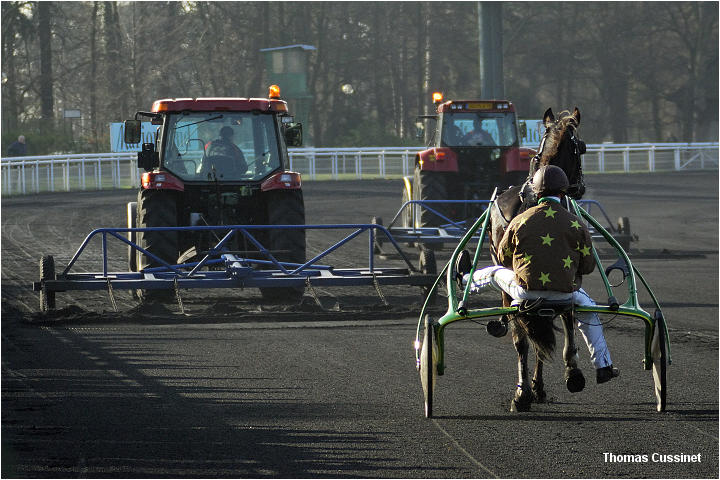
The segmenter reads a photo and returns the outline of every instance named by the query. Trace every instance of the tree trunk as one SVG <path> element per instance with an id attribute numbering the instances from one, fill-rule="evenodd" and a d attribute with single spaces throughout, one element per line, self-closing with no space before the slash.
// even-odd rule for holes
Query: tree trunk
<path id="1" fill-rule="evenodd" d="M 54 115 L 53 79 L 51 39 L 52 35 L 50 21 L 50 8 L 52 4 L 49 2 L 38 2 L 37 6 L 38 22 L 38 36 L 40 51 L 40 63 L 39 92 L 41 108 L 42 126 L 43 130 L 51 129 L 53 125 Z"/>
<path id="2" fill-rule="evenodd" d="M 418 28 L 417 47 L 418 77 L 419 82 L 418 87 L 418 111 L 422 114 L 428 114 L 429 76 L 430 73 L 429 68 L 429 14 L 427 4 L 424 2 L 418 5 L 418 11 L 417 22 Z"/>
<path id="3" fill-rule="evenodd" d="M 96 150 L 99 146 L 98 134 L 97 89 L 97 81 L 96 81 L 98 61 L 97 48 L 97 31 L 98 9 L 98 2 L 94 0 L 91 17 L 90 48 L 90 72 L 88 81 L 89 83 L 89 99 L 91 138 L 92 144 Z"/>
<path id="4" fill-rule="evenodd" d="M 123 118 L 127 113 L 127 90 L 124 83 L 125 76 L 123 73 L 123 62 L 121 56 L 121 37 L 117 2 L 103 2 L 105 47 L 105 61 L 106 69 L 105 74 L 108 90 L 108 113 L 116 118 Z"/>
<path id="5" fill-rule="evenodd" d="M 17 31 L 13 21 L 5 21 L 6 16 L 11 19 L 17 15 L 17 4 L 13 3 L 7 7 L 15 11 L 9 12 L 3 12 L 2 37 L 3 59 L 3 72 L 6 76 L 3 83 L 2 90 L 2 119 L 3 123 L 1 131 L 14 130 L 18 129 L 18 119 L 19 111 L 17 87 L 17 68 L 15 60 L 15 49 L 16 47 L 15 38 Z"/>

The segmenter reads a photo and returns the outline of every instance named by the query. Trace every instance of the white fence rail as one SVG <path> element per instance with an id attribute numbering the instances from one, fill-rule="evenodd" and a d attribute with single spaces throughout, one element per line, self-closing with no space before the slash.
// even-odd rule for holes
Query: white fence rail
<path id="1" fill-rule="evenodd" d="M 92 190 L 131 187 L 139 186 L 140 172 L 137 167 L 137 153 L 119 153 L 59 155 L 2 158 L 0 163 L 2 179 L 0 184 L 3 196 L 51 191 Z M 365 148 L 304 148 L 290 149 L 291 170 L 300 172 L 305 180 L 380 178 L 389 178 L 410 175 L 414 166 L 414 156 L 420 149 L 404 147 L 369 147 Z M 588 145 L 587 153 L 583 157 L 583 168 L 586 173 L 623 172 L 647 172 L 681 170 L 718 169 L 718 142 L 708 143 L 636 144 L 602 144 Z"/>

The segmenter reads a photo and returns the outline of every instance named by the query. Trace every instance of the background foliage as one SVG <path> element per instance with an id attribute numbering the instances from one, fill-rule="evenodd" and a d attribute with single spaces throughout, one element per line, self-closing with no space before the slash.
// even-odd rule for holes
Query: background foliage
<path id="1" fill-rule="evenodd" d="M 128 118 L 137 110 L 146 110 L 157 98 L 209 96 L 266 96 L 266 76 L 261 48 L 298 44 L 316 46 L 310 58 L 309 85 L 314 97 L 307 128 L 316 146 L 414 145 L 414 116 L 430 108 L 430 92 L 441 89 L 447 98 L 479 98 L 477 2 L 2 2 L 2 150 L 21 134 L 27 135 L 29 155 L 60 151 L 109 151 L 108 124 Z M 718 141 L 718 2 L 505 2 L 503 9 L 505 96 L 516 104 L 522 118 L 539 118 L 549 105 L 557 110 L 578 106 L 582 112 L 582 135 L 587 142 Z M 83 120 L 63 120 L 64 109 L 81 109 Z M 339 87 L 351 83 L 355 93 L 346 96 Z"/>

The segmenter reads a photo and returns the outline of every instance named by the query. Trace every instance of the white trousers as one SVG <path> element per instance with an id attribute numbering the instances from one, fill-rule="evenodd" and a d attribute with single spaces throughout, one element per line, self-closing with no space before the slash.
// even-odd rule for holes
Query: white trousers
<path id="1" fill-rule="evenodd" d="M 575 304 L 581 306 L 592 306 L 596 304 L 592 299 L 582 288 L 572 293 L 552 291 L 532 290 L 526 290 L 516 282 L 514 271 L 501 266 L 490 266 L 474 272 L 471 291 L 475 292 L 482 288 L 489 286 L 506 293 L 513 298 L 512 305 L 517 305 L 523 300 L 530 300 L 540 298 L 551 300 L 567 300 L 572 299 Z M 578 312 L 576 316 L 578 328 L 582 334 L 589 350 L 591 362 L 595 368 L 601 368 L 612 364 L 609 351 L 604 337 L 603 330 L 598 314 L 593 312 Z M 470 274 L 466 274 L 462 282 L 467 283 Z"/>

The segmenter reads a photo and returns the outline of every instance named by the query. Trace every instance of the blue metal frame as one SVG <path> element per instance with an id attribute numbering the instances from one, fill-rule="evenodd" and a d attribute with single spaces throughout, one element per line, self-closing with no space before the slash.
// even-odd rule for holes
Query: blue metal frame
<path id="1" fill-rule="evenodd" d="M 483 214 L 491 202 L 490 200 L 412 200 L 404 203 L 387 226 L 395 240 L 399 242 L 417 242 L 426 244 L 458 243 L 474 224 L 467 221 L 454 221 L 431 207 L 437 204 L 475 204 L 484 205 Z M 412 208 L 411 205 L 419 205 L 446 222 L 436 227 L 406 227 L 394 226 L 406 208 Z M 610 232 L 614 236 L 620 235 L 600 203 L 593 199 L 577 200 L 577 204 L 590 213 L 594 206 L 598 209 L 607 223 L 605 230 Z M 606 238 L 592 226 L 588 226 L 594 241 Z M 471 237 L 474 242 L 479 240 L 480 236 L 477 232 Z"/>
<path id="2" fill-rule="evenodd" d="M 131 228 L 102 228 L 93 230 L 84 240 L 65 268 L 53 279 L 42 280 L 34 285 L 35 291 L 44 288 L 47 292 L 72 290 L 133 289 L 209 288 L 298 287 L 311 283 L 315 286 L 349 286 L 382 284 L 428 286 L 433 283 L 435 276 L 420 274 L 412 265 L 388 229 L 377 224 L 336 224 L 332 225 L 243 225 Z M 181 264 L 170 264 L 126 238 L 127 232 L 176 231 L 180 232 L 219 231 L 226 232 L 222 239 L 210 249 L 200 261 Z M 271 229 L 296 230 L 355 230 L 305 263 L 280 262 L 272 254 L 251 232 Z M 114 238 L 157 261 L 162 266 L 144 269 L 140 272 L 108 272 L 108 242 L 109 238 Z M 367 231 L 369 235 L 368 268 L 339 268 L 315 263 Z M 379 231 L 392 244 L 408 268 L 378 268 L 375 264 L 373 244 Z M 93 273 L 74 273 L 72 269 L 91 241 L 100 235 L 101 239 L 102 271 Z M 267 259 L 253 259 L 243 258 L 228 252 L 225 246 L 230 239 L 240 233 Z M 225 265 L 223 270 L 203 270 L 203 267 Z M 270 269 L 258 270 L 254 266 L 275 267 Z"/>

